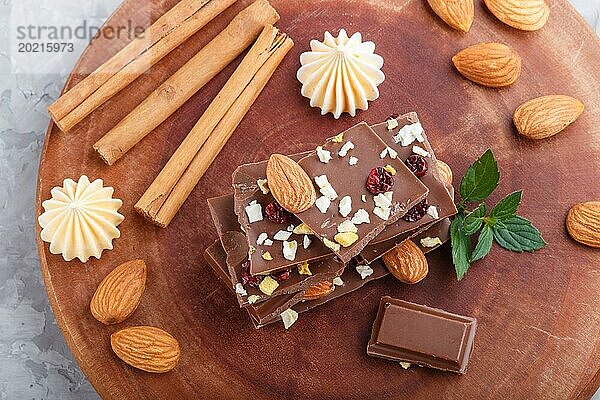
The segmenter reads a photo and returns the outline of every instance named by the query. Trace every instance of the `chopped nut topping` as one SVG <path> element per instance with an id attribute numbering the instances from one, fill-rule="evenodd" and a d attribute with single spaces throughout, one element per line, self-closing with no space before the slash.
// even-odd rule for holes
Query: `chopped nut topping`
<path id="1" fill-rule="evenodd" d="M 431 205 L 427 210 L 427 214 L 431 216 L 431 217 L 435 219 L 439 219 L 439 214 L 436 206 Z"/>
<path id="2" fill-rule="evenodd" d="M 337 277 L 333 279 L 333 284 L 336 286 L 343 286 L 344 284 L 343 280 L 339 277 Z"/>
<path id="3" fill-rule="evenodd" d="M 412 124 L 403 126 L 400 130 L 398 134 L 393 138 L 395 143 L 400 143 L 404 147 L 405 147 L 411 144 L 416 140 L 421 143 L 424 141 L 423 132 L 424 132 L 421 123 L 416 123 Z"/>
<path id="4" fill-rule="evenodd" d="M 416 145 L 415 144 L 412 148 L 412 152 L 423 157 L 430 157 L 430 153 L 421 147 Z"/>
<path id="5" fill-rule="evenodd" d="M 317 156 L 322 163 L 327 163 L 332 159 L 331 152 L 327 150 L 324 150 L 322 146 L 317 146 L 316 151 Z"/>
<path id="6" fill-rule="evenodd" d="M 326 175 L 323 175 L 315 177 L 315 182 L 320 189 L 321 194 L 328 197 L 330 201 L 331 200 L 335 200 L 338 196 L 336 192 L 330 184 Z"/>
<path id="7" fill-rule="evenodd" d="M 358 162 L 358 158 L 354 156 L 351 156 L 348 161 L 349 165 L 352 166 L 356 165 Z"/>
<path id="8" fill-rule="evenodd" d="M 279 285 L 279 283 L 274 279 L 270 276 L 266 276 L 261 282 L 259 285 L 259 290 L 265 294 L 270 296 L 277 289 Z"/>
<path id="9" fill-rule="evenodd" d="M 348 247 L 355 243 L 359 238 L 358 234 L 357 234 L 353 232 L 343 232 L 345 233 L 340 233 L 336 234 L 334 238 L 336 242 L 337 242 L 344 247 Z"/>
<path id="10" fill-rule="evenodd" d="M 301 224 L 294 228 L 293 232 L 294 234 L 303 235 L 310 235 L 314 234 L 313 230 L 306 224 L 305 223 L 301 223 Z"/>
<path id="11" fill-rule="evenodd" d="M 383 168 L 388 172 L 393 176 L 396 175 L 396 169 L 392 166 L 388 164 Z"/>
<path id="12" fill-rule="evenodd" d="M 351 141 L 347 141 L 340 149 L 338 153 L 339 156 L 341 157 L 345 157 L 349 151 L 355 147 L 353 143 Z"/>
<path id="13" fill-rule="evenodd" d="M 373 274 L 374 271 L 373 270 L 369 265 L 360 265 L 356 266 L 356 270 L 360 275 L 362 280 L 369 276 Z"/>
<path id="14" fill-rule="evenodd" d="M 275 234 L 273 238 L 274 240 L 283 241 L 287 241 L 290 237 L 292 234 L 292 232 L 288 231 L 280 230 Z"/>
<path id="15" fill-rule="evenodd" d="M 350 196 L 345 196 L 340 200 L 339 205 L 339 212 L 343 217 L 347 217 L 350 213 L 352 209 L 352 201 Z"/>
<path id="16" fill-rule="evenodd" d="M 392 130 L 398 127 L 399 126 L 398 122 L 395 118 L 391 118 L 386 121 L 387 123 L 387 128 L 388 130 Z"/>
<path id="17" fill-rule="evenodd" d="M 309 247 L 312 242 L 312 241 L 306 234 L 303 239 L 303 248 L 306 249 Z"/>
<path id="18" fill-rule="evenodd" d="M 307 275 L 311 276 L 312 274 L 311 270 L 310 272 L 308 261 L 307 263 L 306 261 L 301 264 L 298 265 L 298 273 L 301 275 Z"/>
<path id="19" fill-rule="evenodd" d="M 352 218 L 351 221 L 354 225 L 359 225 L 363 223 L 370 223 L 370 218 L 369 214 L 366 210 L 361 208 L 362 209 L 357 210 L 357 211 Z"/>
<path id="20" fill-rule="evenodd" d="M 411 363 L 405 362 L 399 362 L 399 363 L 405 370 L 411 367 Z"/>
<path id="21" fill-rule="evenodd" d="M 263 245 L 266 239 L 267 241 L 268 237 L 268 234 L 264 232 L 258 236 L 257 241 L 256 240 L 257 245 Z"/>
<path id="22" fill-rule="evenodd" d="M 243 283 L 236 283 L 235 288 L 235 292 L 241 296 L 247 296 L 247 292 L 244 288 L 242 284 Z"/>
<path id="23" fill-rule="evenodd" d="M 282 312 L 280 315 L 284 325 L 284 327 L 286 330 L 290 328 L 298 319 L 298 313 L 290 308 Z"/>
<path id="24" fill-rule="evenodd" d="M 249 205 L 245 207 L 245 210 L 249 220 L 249 223 L 252 223 L 257 222 L 263 220 L 262 209 L 262 205 L 258 204 L 256 200 L 253 200 Z"/>
<path id="25" fill-rule="evenodd" d="M 294 261 L 296 256 L 297 246 L 298 248 L 297 241 L 294 240 L 289 242 L 284 240 L 283 245 L 283 254 L 284 258 L 290 261 Z"/>
<path id="26" fill-rule="evenodd" d="M 269 251 L 262 253 L 262 258 L 267 261 L 269 261 L 273 260 L 273 258 Z"/>
<path id="27" fill-rule="evenodd" d="M 262 193 L 266 195 L 267 194 L 271 191 L 270 190 L 268 186 L 267 179 L 258 179 L 257 182 L 257 184 Z"/>
<path id="28" fill-rule="evenodd" d="M 334 242 L 326 238 L 323 238 L 323 242 L 325 245 L 327 247 L 333 251 L 336 252 L 340 250 L 341 248 L 340 244 Z"/>
<path id="29" fill-rule="evenodd" d="M 342 142 L 344 137 L 344 133 L 342 132 L 332 138 L 331 141 L 335 143 L 340 143 Z"/>
<path id="30" fill-rule="evenodd" d="M 345 221 L 338 225 L 337 229 L 339 233 L 351 232 L 356 233 L 358 232 L 358 228 L 356 227 L 354 223 L 349 220 L 345 220 Z"/>
<path id="31" fill-rule="evenodd" d="M 442 242 L 439 237 L 431 238 L 433 237 L 426 237 L 422 239 L 421 238 L 420 242 L 423 247 L 431 248 L 442 244 Z"/>
<path id="32" fill-rule="evenodd" d="M 322 212 L 320 213 L 326 213 L 331 203 L 331 201 L 325 196 L 320 196 L 315 202 L 316 207 Z"/>
<path id="33" fill-rule="evenodd" d="M 250 295 L 247 299 L 247 300 L 249 304 L 253 304 L 260 299 L 260 296 L 256 295 Z"/>

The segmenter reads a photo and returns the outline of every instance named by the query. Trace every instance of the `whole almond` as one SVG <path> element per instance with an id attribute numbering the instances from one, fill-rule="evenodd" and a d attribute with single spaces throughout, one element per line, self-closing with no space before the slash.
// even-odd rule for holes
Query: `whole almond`
<path id="1" fill-rule="evenodd" d="M 387 268 L 392 275 L 402 282 L 409 284 L 416 284 L 425 278 L 428 273 L 428 264 L 423 252 L 415 243 L 410 240 L 406 240 L 384 255 L 383 260 Z"/>
<path id="2" fill-rule="evenodd" d="M 267 179 L 271 192 L 273 196 L 281 206 L 290 212 L 295 213 L 299 213 L 307 210 L 315 203 L 316 197 L 316 191 L 310 178 L 302 168 L 292 159 L 283 155 L 277 154 L 273 154 L 269 159 L 267 166 Z"/>
<path id="3" fill-rule="evenodd" d="M 566 220 L 566 226 L 569 233 L 572 238 L 577 241 L 588 246 L 596 248 L 600 248 L 600 201 L 593 201 L 574 205 L 569 211 Z"/>
<path id="4" fill-rule="evenodd" d="M 577 99 L 566 95 L 550 95 L 536 98 L 528 101 L 517 108 L 513 116 L 513 121 L 519 133 L 524 136 L 531 139 L 543 139 L 554 135 L 560 132 L 577 119 L 582 113 L 584 109 L 583 103 Z"/>
<path id="5" fill-rule="evenodd" d="M 172 370 L 176 365 L 180 356 L 180 349 L 178 341 L 172 336 L 164 330 L 155 327 L 147 326 L 137 326 L 120 330 L 111 335 L 111 346 L 116 355 L 122 360 L 133 367 L 149 372 L 158 373 L 163 373 Z"/>
<path id="6" fill-rule="evenodd" d="M 506 45 L 499 43 L 480 43 L 464 49 L 452 58 L 452 60 L 457 70 L 466 78 L 478 84 L 490 87 L 503 87 L 511 85 L 518 80 L 520 76 L 522 63 L 521 58 L 516 52 Z"/>
<path id="7" fill-rule="evenodd" d="M 508 25 L 521 30 L 530 31 L 540 30 L 546 23 L 549 17 L 550 9 L 545 0 L 484 0 L 487 7 L 499 20 Z"/>
<path id="8" fill-rule="evenodd" d="M 143 260 L 138 259 L 123 263 L 111 271 L 102 281 L 97 288 L 90 303 L 90 310 L 95 319 L 107 325 L 120 323 L 129 317 L 135 311 L 138 306 L 145 287 L 147 271 L 146 265 Z"/>
<path id="9" fill-rule="evenodd" d="M 473 0 L 428 0 L 429 5 L 436 14 L 452 28 L 463 32 L 467 32 L 470 30 L 474 17 L 474 4 Z"/>
<path id="10" fill-rule="evenodd" d="M 445 184 L 451 186 L 453 183 L 453 174 L 451 169 L 448 164 L 440 160 L 437 160 L 438 169 L 440 174 L 440 177 Z"/>
<path id="11" fill-rule="evenodd" d="M 334 284 L 330 281 L 322 281 L 305 290 L 304 296 L 304 300 L 314 300 L 325 296 L 333 292 L 335 288 Z"/>

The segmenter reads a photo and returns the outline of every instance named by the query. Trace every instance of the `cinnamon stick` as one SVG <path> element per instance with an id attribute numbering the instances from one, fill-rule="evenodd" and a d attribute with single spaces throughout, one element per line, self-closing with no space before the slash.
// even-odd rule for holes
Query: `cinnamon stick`
<path id="1" fill-rule="evenodd" d="M 250 45 L 259 34 L 265 25 L 274 24 L 280 17 L 267 0 L 257 0 L 237 15 L 226 28 L 169 78 L 162 84 L 93 146 L 100 156 L 107 164 L 111 165 L 149 133 L 163 122 L 211 79 Z"/>
<path id="2" fill-rule="evenodd" d="M 287 35 L 279 33 L 275 28 L 266 27 L 256 43 L 228 82 L 229 86 L 225 86 L 207 110 L 146 192 L 135 206 L 136 210 L 154 223 L 165 228 L 170 222 L 233 133 L 272 75 L 285 56 L 293 46 L 293 42 Z M 254 71 L 248 81 L 240 83 L 240 78 L 249 71 Z M 241 90 L 237 95 L 230 89 L 241 85 Z M 264 46 L 264 38 L 272 38 L 271 42 Z M 212 129 L 210 122 L 220 118 Z M 219 114 L 215 110 L 223 110 Z M 268 54 L 265 60 L 264 53 Z"/>
<path id="3" fill-rule="evenodd" d="M 182 0 L 168 11 L 145 30 L 143 34 L 129 43 L 112 57 L 75 86 L 58 98 L 47 110 L 56 124 L 63 132 L 67 132 L 97 108 L 140 76 L 152 66 L 238 0 Z"/>

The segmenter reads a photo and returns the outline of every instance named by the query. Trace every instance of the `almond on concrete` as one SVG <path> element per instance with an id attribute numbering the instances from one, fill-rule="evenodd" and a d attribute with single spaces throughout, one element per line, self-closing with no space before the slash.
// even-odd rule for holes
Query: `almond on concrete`
<path id="1" fill-rule="evenodd" d="M 267 180 L 269 183 L 269 187 L 274 197 L 281 206 L 292 213 L 299 213 L 307 210 L 315 203 L 316 197 L 316 191 L 310 178 L 302 168 L 292 159 L 283 155 L 277 154 L 273 154 L 269 159 L 267 166 Z"/>
<path id="2" fill-rule="evenodd" d="M 596 248 L 600 248 L 600 201 L 593 201 L 574 205 L 569 211 L 566 220 L 566 226 L 569 233 L 572 238 L 577 241 L 588 246 Z"/>
<path id="3" fill-rule="evenodd" d="M 452 58 L 452 60 L 457 70 L 466 78 L 481 85 L 498 88 L 511 85 L 518 80 L 520 76 L 522 63 L 521 58 L 512 48 L 500 43 L 480 43 L 462 50 Z"/>
<path id="4" fill-rule="evenodd" d="M 451 186 L 453 182 L 453 173 L 449 165 L 444 162 L 440 160 L 437 160 L 438 169 L 440 174 L 440 177 L 445 184 Z"/>
<path id="5" fill-rule="evenodd" d="M 387 268 L 392 275 L 402 282 L 409 284 L 416 284 L 425 278 L 428 273 L 428 264 L 425 256 L 423 252 L 415 243 L 410 240 L 406 240 L 384 255 L 383 260 Z"/>
<path id="6" fill-rule="evenodd" d="M 546 23 L 549 17 L 550 9 L 545 0 L 484 0 L 487 7 L 499 20 L 508 25 L 521 30 L 530 31 L 535 31 L 541 29 Z"/>
<path id="7" fill-rule="evenodd" d="M 513 116 L 513 121 L 519 133 L 524 136 L 531 139 L 543 139 L 555 135 L 563 130 L 577 119 L 581 115 L 584 110 L 584 104 L 576 98 L 564 95 L 549 95 L 536 98 L 528 101 L 517 108 Z"/>
<path id="8" fill-rule="evenodd" d="M 111 271 L 102 281 L 97 288 L 90 303 L 90 310 L 95 319 L 107 325 L 120 323 L 129 317 L 137 308 L 145 288 L 147 271 L 145 261 L 137 259 L 123 263 Z"/>
<path id="9" fill-rule="evenodd" d="M 304 300 L 314 300 L 325 296 L 333 292 L 335 288 L 333 282 L 329 281 L 322 281 L 306 289 L 304 295 Z"/>
<path id="10" fill-rule="evenodd" d="M 470 29 L 474 19 L 474 4 L 473 0 L 428 0 L 429 5 L 436 14 L 452 28 L 464 32 L 468 32 Z"/>
<path id="11" fill-rule="evenodd" d="M 164 330 L 155 327 L 147 326 L 137 326 L 126 328 L 116 332 L 111 335 L 111 346 L 116 355 L 126 363 L 134 367 L 148 372 L 159 373 L 167 372 L 173 369 L 176 365 L 180 357 L 180 347 L 178 342 L 174 337 Z"/>

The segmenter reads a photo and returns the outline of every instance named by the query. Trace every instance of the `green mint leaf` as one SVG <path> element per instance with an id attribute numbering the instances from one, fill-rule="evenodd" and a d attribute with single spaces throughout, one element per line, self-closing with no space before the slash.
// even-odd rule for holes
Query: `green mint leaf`
<path id="1" fill-rule="evenodd" d="M 521 200 L 522 195 L 522 191 L 518 191 L 510 194 L 498 202 L 491 212 L 490 217 L 502 220 L 509 218 L 515 215 Z"/>
<path id="2" fill-rule="evenodd" d="M 499 181 L 499 172 L 496 160 L 492 152 L 489 148 L 483 155 L 470 166 L 462 180 L 460 186 L 460 193 L 461 197 L 464 202 L 475 202 L 485 200 L 494 190 L 497 186 Z"/>
<path id="3" fill-rule="evenodd" d="M 469 236 L 473 235 L 476 232 L 480 229 L 487 210 L 485 203 L 481 203 L 477 208 L 465 216 L 463 226 L 464 233 Z"/>
<path id="4" fill-rule="evenodd" d="M 489 253 L 492 247 L 493 241 L 493 229 L 490 225 L 486 224 L 483 228 L 481 232 L 476 246 L 471 257 L 471 262 L 474 262 L 483 258 Z"/>
<path id="5" fill-rule="evenodd" d="M 538 230 L 534 227 L 530 221 L 519 216 L 513 216 L 502 221 L 502 224 L 497 224 L 492 227 L 495 241 L 501 246 L 506 249 L 515 252 L 532 251 L 540 249 L 544 247 L 546 243 Z"/>
<path id="6" fill-rule="evenodd" d="M 457 277 L 459 281 L 463 278 L 470 266 L 469 260 L 470 256 L 470 240 L 463 230 L 463 224 L 464 214 L 458 214 L 451 223 L 450 230 L 451 237 L 452 257 Z"/>

